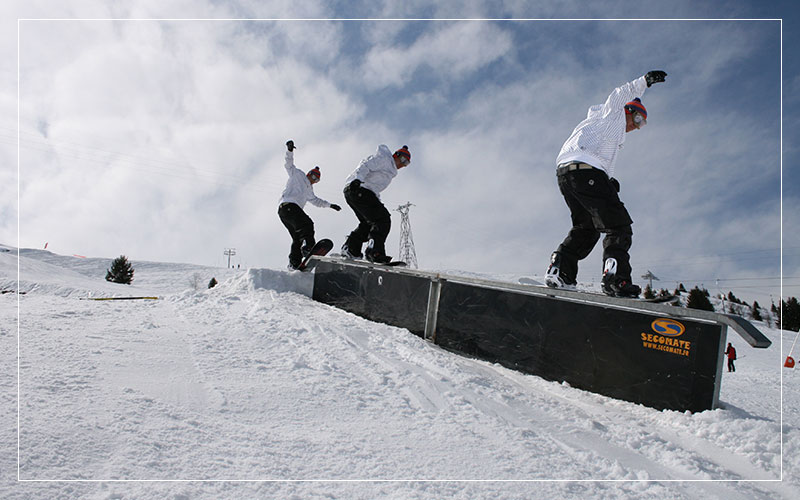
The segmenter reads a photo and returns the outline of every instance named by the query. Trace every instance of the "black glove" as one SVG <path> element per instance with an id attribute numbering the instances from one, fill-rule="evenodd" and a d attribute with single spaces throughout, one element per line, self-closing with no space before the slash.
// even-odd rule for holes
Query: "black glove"
<path id="1" fill-rule="evenodd" d="M 609 179 L 616 192 L 619 193 L 620 191 L 620 185 L 618 181 L 614 178 L 613 177 Z"/>
<path id="2" fill-rule="evenodd" d="M 648 72 L 645 76 L 646 82 L 648 87 L 655 83 L 664 82 L 667 75 L 667 73 L 661 70 L 654 70 Z"/>
<path id="3" fill-rule="evenodd" d="M 362 182 L 358 179 L 354 179 L 349 185 L 350 189 L 355 189 L 360 187 Z"/>
<path id="4" fill-rule="evenodd" d="M 330 207 L 331 208 L 336 211 L 340 211 L 341 209 L 341 207 L 339 205 L 335 204 L 331 204 Z"/>
<path id="5" fill-rule="evenodd" d="M 286 142 L 287 149 L 291 152 L 292 151 L 296 148 L 295 147 L 293 140 L 290 140 Z M 648 85 L 649 87 L 649 84 Z"/>

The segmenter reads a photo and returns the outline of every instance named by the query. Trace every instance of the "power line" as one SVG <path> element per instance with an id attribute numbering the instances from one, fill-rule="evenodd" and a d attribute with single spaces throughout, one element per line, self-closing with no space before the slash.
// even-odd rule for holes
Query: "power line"
<path id="1" fill-rule="evenodd" d="M 750 254 L 775 253 L 776 259 L 780 257 L 782 251 L 783 258 L 790 257 L 799 256 L 800 252 L 795 253 L 791 252 L 787 253 L 787 250 L 795 250 L 800 249 L 800 246 L 792 246 L 790 247 L 762 249 L 745 251 L 704 255 L 697 255 L 689 259 L 685 257 L 677 257 L 670 259 L 651 260 L 639 262 L 636 264 L 646 267 L 655 268 L 659 266 L 665 266 L 678 264 L 682 266 L 690 266 L 694 264 L 704 264 L 710 261 L 717 262 L 725 258 Z M 763 258 L 762 256 L 757 255 L 753 255 L 750 259 Z M 748 259 L 737 258 L 739 259 L 728 259 L 739 261 Z"/>
<path id="2" fill-rule="evenodd" d="M 683 281 L 711 281 L 713 280 L 722 282 L 723 281 L 746 281 L 769 280 L 780 280 L 782 277 L 751 277 L 749 278 L 716 278 L 694 279 L 696 278 L 688 279 L 688 278 Z M 800 277 L 784 277 L 781 279 L 785 280 L 800 279 Z M 676 281 L 672 278 L 667 281 Z"/>
<path id="3" fill-rule="evenodd" d="M 36 139 L 24 138 L 20 137 L 20 146 L 30 150 L 53 154 L 57 157 L 104 165 L 112 163 L 140 171 L 186 180 L 200 180 L 213 183 L 223 187 L 232 188 L 242 188 L 262 192 L 271 192 L 253 185 L 249 179 L 237 175 L 206 168 L 199 168 L 193 164 L 183 163 L 157 158 L 140 156 L 62 141 L 53 141 L 49 139 L 39 140 L 40 135 L 29 132 L 21 131 L 20 134 L 36 135 Z M 16 144 L 17 138 L 4 134 L 0 134 L 0 142 L 4 142 Z M 277 187 L 278 183 L 264 183 L 268 186 Z"/>

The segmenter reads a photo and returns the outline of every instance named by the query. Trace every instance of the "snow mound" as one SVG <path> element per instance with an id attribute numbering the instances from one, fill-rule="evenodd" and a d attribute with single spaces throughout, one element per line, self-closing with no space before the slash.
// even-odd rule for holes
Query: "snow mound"
<path id="1" fill-rule="evenodd" d="M 224 292 L 235 294 L 244 294 L 259 290 L 270 290 L 276 292 L 292 292 L 311 297 L 313 293 L 313 273 L 283 271 L 268 269 L 249 269 L 232 277 L 217 287 Z"/>

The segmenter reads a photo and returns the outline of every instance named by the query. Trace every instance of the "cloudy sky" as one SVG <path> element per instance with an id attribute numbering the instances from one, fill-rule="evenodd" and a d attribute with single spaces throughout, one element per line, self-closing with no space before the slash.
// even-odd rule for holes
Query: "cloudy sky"
<path id="1" fill-rule="evenodd" d="M 635 221 L 632 260 L 635 279 L 650 269 L 670 290 L 679 282 L 765 301 L 780 294 L 781 208 L 783 212 L 784 296 L 800 294 L 800 248 L 796 126 L 798 106 L 797 15 L 781 2 L 705 2 L 699 11 L 693 2 L 638 2 L 634 10 L 617 8 L 618 2 L 469 2 L 433 7 L 427 2 L 276 2 L 183 0 L 174 2 L 3 2 L 0 118 L 0 243 L 50 250 L 62 254 L 225 265 L 224 248 L 236 248 L 235 265 L 284 268 L 290 239 L 277 216 L 277 204 L 287 177 L 283 168 L 284 144 L 291 137 L 298 146 L 294 162 L 305 171 L 319 164 L 323 180 L 314 187 L 318 196 L 345 207 L 341 188 L 348 174 L 383 142 L 393 150 L 407 143 L 413 159 L 381 196 L 389 209 L 411 201 L 411 224 L 420 268 L 540 275 L 569 228 L 569 213 L 557 189 L 553 165 L 561 145 L 592 104 L 601 104 L 614 88 L 655 68 L 668 72 L 667 82 L 650 88 L 642 98 L 649 112 L 648 127 L 628 134 L 616 167 L 622 198 Z M 357 221 L 347 206 L 339 212 L 306 205 L 319 237 L 330 237 L 338 247 Z M 578 280 L 600 279 L 601 244 L 582 265 Z M 395 212 L 387 249 L 396 256 L 401 218 Z"/>

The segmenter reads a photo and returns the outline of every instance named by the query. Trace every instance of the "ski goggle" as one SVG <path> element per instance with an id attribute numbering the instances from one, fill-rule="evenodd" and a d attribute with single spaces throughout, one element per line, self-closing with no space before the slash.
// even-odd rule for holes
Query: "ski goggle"
<path id="1" fill-rule="evenodd" d="M 632 116 L 633 121 L 637 128 L 639 128 L 639 129 L 647 124 L 647 121 L 645 117 L 638 112 L 634 112 L 633 111 Z"/>

